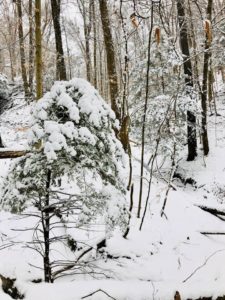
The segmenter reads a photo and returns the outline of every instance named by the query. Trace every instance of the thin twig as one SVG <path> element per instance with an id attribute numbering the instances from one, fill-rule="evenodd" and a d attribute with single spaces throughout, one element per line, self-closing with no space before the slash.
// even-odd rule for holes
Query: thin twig
<path id="1" fill-rule="evenodd" d="M 225 251 L 225 249 L 220 249 L 222 250 L 218 250 L 211 254 L 205 261 L 205 262 L 195 269 L 187 278 L 182 281 L 184 283 L 188 281 L 196 272 L 206 265 L 209 260 L 218 253 L 221 252 Z"/>
<path id="2" fill-rule="evenodd" d="M 108 296 L 110 298 L 114 300 L 115 300 L 117 299 L 113 297 L 108 294 L 108 293 L 101 289 L 99 289 L 87 295 L 82 297 L 81 299 L 84 299 L 89 297 L 99 292 L 101 292 Z"/>

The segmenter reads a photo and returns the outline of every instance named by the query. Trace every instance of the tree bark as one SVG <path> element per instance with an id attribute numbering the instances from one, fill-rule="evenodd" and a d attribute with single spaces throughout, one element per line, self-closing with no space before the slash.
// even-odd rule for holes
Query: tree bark
<path id="1" fill-rule="evenodd" d="M 184 57 L 184 64 L 183 62 L 184 69 L 186 88 L 187 93 L 191 98 L 191 94 L 193 87 L 192 67 L 190 57 L 189 47 L 188 40 L 187 25 L 185 17 L 184 0 L 177 0 L 178 24 L 179 22 L 180 32 L 180 45 L 182 53 Z M 187 111 L 187 133 L 188 151 L 188 155 L 187 160 L 190 161 L 194 160 L 197 155 L 197 149 L 196 126 L 196 117 L 191 111 Z"/>
<path id="2" fill-rule="evenodd" d="M 41 98 L 43 94 L 43 90 L 42 73 L 42 43 L 41 24 L 41 0 L 35 0 L 35 39 L 36 53 L 35 57 L 36 61 L 36 96 L 37 100 Z"/>
<path id="3" fill-rule="evenodd" d="M 67 80 L 66 69 L 64 55 L 63 47 L 62 42 L 61 28 L 60 21 L 60 12 L 61 6 L 60 8 L 61 2 L 61 0 L 51 0 L 51 4 L 52 12 L 53 23 L 55 35 L 56 55 L 56 68 L 57 80 Z"/>
<path id="4" fill-rule="evenodd" d="M 119 108 L 117 103 L 118 93 L 119 95 L 118 79 L 116 69 L 116 65 L 115 52 L 113 40 L 111 30 L 109 16 L 109 14 L 106 0 L 99 0 L 100 11 L 102 26 L 104 38 L 105 47 L 107 59 L 107 67 L 109 82 L 109 86 L 112 110 L 114 111 L 116 116 L 118 120 L 121 120 L 121 117 Z"/>

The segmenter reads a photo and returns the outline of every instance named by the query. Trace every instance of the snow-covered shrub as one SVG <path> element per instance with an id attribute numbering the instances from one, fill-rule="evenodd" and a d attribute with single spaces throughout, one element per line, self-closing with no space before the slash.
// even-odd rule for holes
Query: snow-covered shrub
<path id="1" fill-rule="evenodd" d="M 67 82 L 57 82 L 52 88 L 37 104 L 33 112 L 34 121 L 30 132 L 29 141 L 31 148 L 31 152 L 16 161 L 7 179 L 5 186 L 5 192 L 2 203 L 4 208 L 16 212 L 24 212 L 28 213 L 33 209 L 32 215 L 40 215 L 39 227 L 44 221 L 43 232 L 49 227 L 47 220 L 61 223 L 65 231 L 66 226 L 77 228 L 88 225 L 96 219 L 101 219 L 110 231 L 115 225 L 126 226 L 127 214 L 125 206 L 125 182 L 124 174 L 126 162 L 126 157 L 121 144 L 117 139 L 113 128 L 118 125 L 114 113 L 90 84 L 83 79 L 74 79 Z M 64 230 L 63 238 L 67 234 Z M 39 148 L 35 150 L 38 144 Z"/>
<path id="2" fill-rule="evenodd" d="M 6 104 L 6 100 L 8 99 L 9 95 L 9 90 L 8 81 L 6 75 L 5 75 L 1 73 L 0 74 L 0 113 L 1 113 L 3 109 Z"/>
<path id="3" fill-rule="evenodd" d="M 192 90 L 188 94 L 185 85 L 185 80 L 183 72 L 182 57 L 178 49 L 175 49 L 171 41 L 162 35 L 160 44 L 154 43 L 151 46 L 148 93 L 148 101 L 146 117 L 146 144 L 149 149 L 153 151 L 160 136 L 160 142 L 158 148 L 158 153 L 162 154 L 166 157 L 172 152 L 174 141 L 180 149 L 187 142 L 186 127 L 186 116 L 187 110 L 191 111 L 200 115 L 200 110 L 196 100 L 197 96 Z M 147 51 L 147 45 L 144 45 L 140 55 L 143 57 L 133 68 L 130 75 L 130 79 L 132 83 L 129 94 L 129 103 L 131 103 L 132 133 L 138 141 L 141 136 L 144 106 L 146 95 Z"/>
<path id="4" fill-rule="evenodd" d="M 0 98 L 7 99 L 8 97 L 9 92 L 8 81 L 7 76 L 1 73 L 0 74 Z"/>

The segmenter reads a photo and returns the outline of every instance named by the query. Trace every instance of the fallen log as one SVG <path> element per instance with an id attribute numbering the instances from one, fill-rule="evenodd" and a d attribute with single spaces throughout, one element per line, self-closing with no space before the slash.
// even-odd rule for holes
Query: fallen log
<path id="1" fill-rule="evenodd" d="M 23 150 L 3 150 L 5 151 L 0 151 L 0 159 L 8 159 L 17 158 L 23 156 L 27 153 L 28 153 L 27 151 Z"/>
<path id="2" fill-rule="evenodd" d="M 202 210 L 211 214 L 223 221 L 225 221 L 225 219 L 221 216 L 225 216 L 225 211 L 222 211 L 215 208 L 206 207 L 206 206 L 197 205 L 197 207 L 198 207 Z"/>
<path id="3" fill-rule="evenodd" d="M 219 296 L 216 298 L 212 296 L 213 297 L 200 297 L 196 299 L 188 298 L 186 299 L 189 300 L 225 300 L 225 295 L 221 296 Z M 174 300 L 182 300 L 187 298 L 183 298 L 182 298 L 179 292 L 177 290 L 174 297 Z"/>
<path id="4" fill-rule="evenodd" d="M 225 232 L 199 232 L 203 235 L 225 235 Z"/>

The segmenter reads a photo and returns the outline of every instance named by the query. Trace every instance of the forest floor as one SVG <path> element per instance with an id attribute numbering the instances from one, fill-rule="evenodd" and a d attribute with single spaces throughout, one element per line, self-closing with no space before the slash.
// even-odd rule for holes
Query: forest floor
<path id="1" fill-rule="evenodd" d="M 108 299 L 127 300 L 174 299 L 175 292 L 179 291 L 182 299 L 196 299 L 200 297 L 210 297 L 214 298 L 225 295 L 225 223 L 222 219 L 225 214 L 225 98 L 224 86 L 220 85 L 217 91 L 217 109 L 220 116 L 209 116 L 208 125 L 210 148 L 210 153 L 204 159 L 199 146 L 197 159 L 193 162 L 187 162 L 185 153 L 179 163 L 177 171 L 184 180 L 189 178 L 193 179 L 190 183 L 182 181 L 178 178 L 174 179 L 173 186 L 170 190 L 164 216 L 160 215 L 168 184 L 158 176 L 154 176 L 151 191 L 149 205 L 142 230 L 139 231 L 140 219 L 135 218 L 138 201 L 138 195 L 140 164 L 137 160 L 133 159 L 134 207 L 132 214 L 131 229 L 127 239 L 122 238 L 120 233 L 117 229 L 107 242 L 105 254 L 100 254 L 93 251 L 85 258 L 90 260 L 89 275 L 80 274 L 84 269 L 79 270 L 76 274 L 60 278 L 53 284 L 39 283 L 33 283 L 32 280 L 42 278 L 42 270 L 38 269 L 42 265 L 41 257 L 31 249 L 27 248 L 25 242 L 32 239 L 32 231 L 28 230 L 31 226 L 28 220 L 4 211 L 0 212 L 0 273 L 6 277 L 16 278 L 16 286 L 25 296 L 25 300 L 78 300 L 96 291 L 93 295 L 84 299 L 101 300 Z M 0 118 L 0 131 L 7 147 L 11 149 L 25 149 L 29 124 L 31 107 L 18 98 L 11 109 L 7 110 Z M 91 243 L 104 237 L 104 229 L 96 225 L 91 233 L 82 235 L 83 242 Z M 0 160 L 0 191 L 12 160 Z M 0 289 L 0 300 L 6 300 L 13 299 Z M 145 179 L 143 201 L 145 202 L 149 182 Z M 133 147 L 133 156 L 138 158 L 140 149 Z M 145 177 L 149 179 L 149 172 L 145 169 Z M 199 206 L 207 207 L 208 212 L 204 211 Z M 215 209 L 222 213 L 215 213 Z M 8 243 L 9 247 L 3 248 Z"/>

